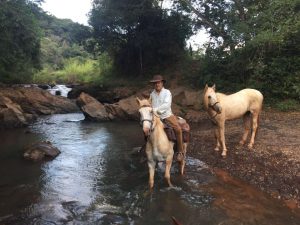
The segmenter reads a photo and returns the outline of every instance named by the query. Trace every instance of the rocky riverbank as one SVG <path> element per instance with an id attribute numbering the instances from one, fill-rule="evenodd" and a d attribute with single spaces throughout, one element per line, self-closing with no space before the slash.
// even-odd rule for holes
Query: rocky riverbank
<path id="1" fill-rule="evenodd" d="M 70 100 L 65 97 L 51 95 L 49 92 L 33 86 L 27 87 L 19 87 L 0 87 L 0 128 L 10 128 L 26 126 L 36 119 L 38 115 L 46 115 L 60 113 L 69 113 L 79 111 L 79 110 L 74 101 Z"/>
<path id="2" fill-rule="evenodd" d="M 152 88 L 147 88 L 146 88 L 135 91 L 124 92 L 123 94 L 115 94 L 121 91 L 118 89 L 113 89 L 111 92 L 111 96 L 107 99 L 104 97 L 99 97 L 99 90 L 97 96 L 89 95 L 92 91 L 88 89 L 84 89 L 84 91 L 78 96 L 76 101 L 81 110 L 84 114 L 87 120 L 96 121 L 121 120 L 139 120 L 138 105 L 135 97 L 144 98 L 149 98 Z M 201 116 L 200 110 L 202 102 L 201 91 L 189 90 L 183 87 L 177 87 L 175 88 L 170 88 L 173 97 L 172 108 L 173 112 L 177 115 L 186 118 L 190 122 L 197 122 Z M 110 103 L 106 103 L 110 101 L 109 99 L 116 99 L 116 96 L 119 96 L 120 100 Z M 69 97 L 76 97 L 72 93 Z M 129 92 L 134 94 L 128 96 Z M 74 91 L 73 93 L 77 93 L 79 91 Z M 98 100 L 102 98 L 102 101 Z"/>
<path id="3" fill-rule="evenodd" d="M 225 135 L 228 151 L 228 155 L 225 159 L 221 157 L 221 152 L 214 151 L 215 141 L 213 132 L 214 126 L 207 118 L 205 111 L 198 123 L 192 123 L 192 137 L 188 154 L 203 161 L 212 167 L 226 170 L 231 176 L 236 177 L 268 193 L 275 198 L 282 199 L 290 207 L 300 213 L 300 140 L 300 112 L 279 112 L 268 109 L 262 112 L 260 121 L 260 125 L 254 149 L 250 150 L 246 147 L 238 149 L 235 147 L 242 135 L 243 127 L 242 119 L 226 122 Z"/>

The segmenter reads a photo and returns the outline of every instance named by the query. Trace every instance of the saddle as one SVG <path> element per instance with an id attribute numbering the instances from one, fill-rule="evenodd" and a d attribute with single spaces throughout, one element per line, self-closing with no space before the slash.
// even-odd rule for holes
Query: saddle
<path id="1" fill-rule="evenodd" d="M 186 120 L 180 117 L 177 117 L 178 121 L 179 124 L 182 130 L 183 142 L 186 143 L 190 142 L 190 127 Z M 173 128 L 163 121 L 164 127 L 165 132 L 169 140 L 176 143 L 177 140 L 175 132 Z"/>

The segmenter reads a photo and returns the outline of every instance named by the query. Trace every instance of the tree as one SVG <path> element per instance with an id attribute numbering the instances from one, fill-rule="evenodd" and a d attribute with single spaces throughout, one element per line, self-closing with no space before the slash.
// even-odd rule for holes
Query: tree
<path id="1" fill-rule="evenodd" d="M 0 5 L 0 80 L 2 82 L 25 82 L 29 80 L 34 70 L 40 68 L 39 56 L 40 52 L 40 31 L 39 26 L 34 14 L 34 10 L 38 10 L 38 6 L 36 5 L 36 1 L 14 0 L 1 0 Z"/>
<path id="2" fill-rule="evenodd" d="M 211 39 L 207 46 L 205 58 L 202 63 L 202 68 L 200 80 L 202 84 L 208 81 L 223 83 L 223 86 L 231 87 L 235 88 L 239 87 L 252 86 L 260 89 L 267 95 L 274 97 L 289 97 L 300 98 L 300 80 L 299 76 L 300 66 L 300 58 L 299 54 L 300 44 L 299 38 L 300 22 L 299 10 L 300 6 L 299 0 L 231 0 L 227 1 L 219 0 L 173 0 L 179 11 L 189 14 L 193 21 L 195 29 L 204 28 L 209 32 Z"/>
<path id="3" fill-rule="evenodd" d="M 191 35 L 191 31 L 188 18 L 174 11 L 168 12 L 160 7 L 159 1 L 151 0 L 125 0 L 121 1 L 117 0 L 93 0 L 93 8 L 90 15 L 90 23 L 94 29 L 94 35 L 100 47 L 102 52 L 106 51 L 112 57 L 115 67 L 124 74 L 143 74 L 144 72 L 157 70 L 167 64 L 176 61 L 184 50 L 185 44 L 185 40 Z"/>

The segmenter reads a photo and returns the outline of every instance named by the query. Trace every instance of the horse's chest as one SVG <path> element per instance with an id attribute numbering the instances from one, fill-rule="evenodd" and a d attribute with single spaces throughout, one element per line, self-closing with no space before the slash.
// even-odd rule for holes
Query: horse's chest
<path id="1" fill-rule="evenodd" d="M 165 161 L 166 159 L 166 157 L 161 153 L 157 147 L 156 147 L 154 148 L 153 149 L 153 158 L 158 161 Z"/>

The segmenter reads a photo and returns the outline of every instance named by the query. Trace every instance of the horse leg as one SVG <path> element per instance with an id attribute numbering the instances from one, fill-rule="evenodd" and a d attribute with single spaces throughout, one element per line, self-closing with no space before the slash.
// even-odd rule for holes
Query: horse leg
<path id="1" fill-rule="evenodd" d="M 220 128 L 216 127 L 214 133 L 215 131 L 215 135 L 216 141 L 217 141 L 216 146 L 214 150 L 217 151 L 219 151 L 221 145 L 220 142 L 220 138 L 219 129 Z"/>
<path id="2" fill-rule="evenodd" d="M 225 142 L 225 121 L 219 125 L 219 130 L 220 140 L 222 147 L 223 150 L 221 155 L 224 157 L 226 157 L 227 153 L 227 150 Z"/>
<path id="3" fill-rule="evenodd" d="M 251 149 L 253 148 L 254 143 L 257 130 L 258 126 L 258 121 L 259 113 L 254 111 L 253 113 L 252 111 L 252 133 L 250 141 L 248 145 L 248 148 Z"/>
<path id="4" fill-rule="evenodd" d="M 180 162 L 179 161 L 180 173 L 182 176 L 184 174 L 184 170 L 186 161 L 186 157 L 187 143 L 184 143 L 183 146 L 184 156 L 185 156 L 183 160 Z"/>
<path id="5" fill-rule="evenodd" d="M 149 175 L 149 186 L 150 190 L 152 190 L 154 185 L 154 181 L 155 165 L 156 165 L 155 161 L 151 160 L 153 161 L 148 161 Z"/>
<path id="6" fill-rule="evenodd" d="M 249 134 L 251 127 L 251 117 L 249 113 L 246 113 L 243 117 L 244 128 L 244 132 L 241 140 L 239 143 L 239 145 L 243 146 L 245 143 Z"/>
<path id="7" fill-rule="evenodd" d="M 172 164 L 173 158 L 173 154 L 169 154 L 171 155 L 167 156 L 166 163 L 165 174 L 165 178 L 169 186 L 169 187 L 173 187 L 173 186 L 170 180 L 170 172 Z"/>

